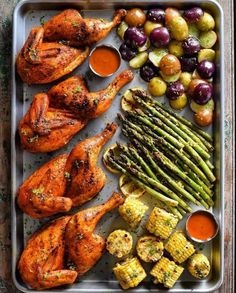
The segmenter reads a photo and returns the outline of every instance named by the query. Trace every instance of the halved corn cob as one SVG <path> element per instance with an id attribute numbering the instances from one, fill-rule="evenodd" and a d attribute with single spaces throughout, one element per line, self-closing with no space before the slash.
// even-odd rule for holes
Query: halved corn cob
<path id="1" fill-rule="evenodd" d="M 155 207 L 152 211 L 147 222 L 146 227 L 149 232 L 154 234 L 154 235 L 162 238 L 163 239 L 167 239 L 173 230 L 176 226 L 178 222 L 178 218 L 174 215 L 165 211 L 165 210 Z"/>
<path id="2" fill-rule="evenodd" d="M 165 246 L 166 252 L 167 250 L 176 262 L 181 263 L 188 259 L 195 251 L 195 249 L 192 243 L 187 240 L 183 232 L 181 231 L 176 231 L 176 232 L 172 234 L 166 243 Z"/>
<path id="3" fill-rule="evenodd" d="M 137 226 L 140 222 L 142 218 L 145 214 L 148 209 L 148 207 L 139 200 L 138 200 L 134 198 L 128 197 L 123 204 L 119 206 L 119 212 L 123 219 L 133 228 L 137 227 Z"/>
<path id="4" fill-rule="evenodd" d="M 128 232 L 127 231 L 118 229 L 118 230 L 113 231 L 108 237 L 106 243 L 106 247 L 110 254 L 120 258 L 129 254 L 132 248 L 133 240 L 131 234 Z"/>
<path id="5" fill-rule="evenodd" d="M 136 287 L 146 276 L 146 273 L 139 261 L 137 257 L 133 257 L 133 258 L 126 259 L 123 263 L 117 263 L 113 270 L 114 273 L 122 288 L 125 289 Z"/>
<path id="6" fill-rule="evenodd" d="M 204 254 L 200 253 L 196 253 L 189 258 L 187 266 L 188 270 L 192 276 L 193 276 L 198 279 L 202 279 L 207 277 L 209 274 L 211 267 L 208 259 Z"/>
<path id="7" fill-rule="evenodd" d="M 136 247 L 137 253 L 141 260 L 142 260 L 146 262 L 155 262 L 159 260 L 162 256 L 163 254 L 164 246 L 163 242 L 158 240 L 155 236 L 143 236 L 138 239 Z"/>
<path id="8" fill-rule="evenodd" d="M 172 288 L 184 270 L 184 268 L 174 263 L 176 262 L 171 261 L 167 258 L 166 257 L 162 257 L 155 265 L 152 269 L 150 273 L 154 278 L 153 282 L 156 284 L 158 283 L 162 283 L 165 287 L 170 288 Z"/>

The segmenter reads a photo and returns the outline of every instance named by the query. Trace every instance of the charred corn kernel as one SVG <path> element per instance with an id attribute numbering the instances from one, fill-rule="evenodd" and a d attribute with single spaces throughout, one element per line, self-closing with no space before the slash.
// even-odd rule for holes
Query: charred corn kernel
<path id="1" fill-rule="evenodd" d="M 155 262 L 159 260 L 162 257 L 164 248 L 163 242 L 158 240 L 155 236 L 143 236 L 138 239 L 137 245 L 136 247 L 137 253 L 140 258 L 141 259 L 146 262 Z"/>
<path id="2" fill-rule="evenodd" d="M 164 286 L 168 288 L 172 288 L 184 270 L 184 268 L 174 263 L 176 262 L 171 261 L 167 258 L 166 257 L 162 257 L 155 265 L 152 269 L 150 273 L 154 278 L 153 282 L 156 284 L 160 283 L 164 285 Z"/>
<path id="3" fill-rule="evenodd" d="M 187 268 L 191 275 L 198 279 L 202 279 L 207 277 L 210 271 L 210 264 L 208 259 L 204 254 L 200 253 L 196 253 L 189 258 Z"/>
<path id="4" fill-rule="evenodd" d="M 120 258 L 129 254 L 132 248 L 133 241 L 132 237 L 130 233 L 124 230 L 114 230 L 108 237 L 106 243 L 106 247 L 110 254 Z"/>
<path id="5" fill-rule="evenodd" d="M 176 262 L 181 263 L 188 259 L 195 251 L 195 249 L 193 245 L 187 240 L 183 232 L 181 231 L 177 231 L 173 234 L 172 234 L 165 245 L 165 248 L 170 254 Z"/>
<path id="6" fill-rule="evenodd" d="M 125 289 L 136 287 L 146 276 L 146 273 L 139 261 L 136 257 L 134 257 L 126 260 L 122 263 L 117 263 L 113 270 L 114 273 L 122 288 Z"/>
<path id="7" fill-rule="evenodd" d="M 154 234 L 154 235 L 162 238 L 163 239 L 167 239 L 173 230 L 176 226 L 178 222 L 178 218 L 174 215 L 165 211 L 165 210 L 155 207 L 152 211 L 149 217 L 146 227 L 149 232 Z"/>
<path id="8" fill-rule="evenodd" d="M 124 203 L 124 204 L 119 206 L 119 212 L 123 219 L 133 228 L 137 227 L 140 222 L 142 218 L 145 214 L 148 209 L 148 207 L 139 200 L 136 199 L 131 197 L 127 197 Z"/>

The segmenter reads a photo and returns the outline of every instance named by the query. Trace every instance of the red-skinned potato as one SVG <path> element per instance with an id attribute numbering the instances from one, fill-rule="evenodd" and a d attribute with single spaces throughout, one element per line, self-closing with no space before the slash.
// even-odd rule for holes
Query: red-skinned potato
<path id="1" fill-rule="evenodd" d="M 169 76 L 177 74 L 181 69 L 181 65 L 179 60 L 175 55 L 169 54 L 165 54 L 167 55 L 163 56 L 160 62 L 160 69 L 163 74 Z"/>
<path id="2" fill-rule="evenodd" d="M 200 79 L 193 79 L 189 84 L 187 94 L 190 98 L 191 96 L 192 98 L 194 90 L 198 84 L 203 83 L 208 83 L 204 80 Z"/>
<path id="3" fill-rule="evenodd" d="M 171 19 L 177 16 L 180 16 L 180 14 L 179 10 L 175 9 L 177 8 L 172 8 L 170 7 L 166 9 L 165 12 L 165 20 L 166 26 L 168 26 L 170 22 Z"/>
<path id="4" fill-rule="evenodd" d="M 194 114 L 194 120 L 196 124 L 202 127 L 203 127 L 207 126 L 211 124 L 213 119 L 213 111 L 209 110 L 210 109 L 206 109 L 204 110 Z"/>
<path id="5" fill-rule="evenodd" d="M 129 10 L 128 11 L 126 15 L 125 20 L 125 21 L 128 25 L 132 27 L 141 26 L 145 23 L 146 19 L 146 15 L 142 9 L 138 8 L 134 8 Z"/>

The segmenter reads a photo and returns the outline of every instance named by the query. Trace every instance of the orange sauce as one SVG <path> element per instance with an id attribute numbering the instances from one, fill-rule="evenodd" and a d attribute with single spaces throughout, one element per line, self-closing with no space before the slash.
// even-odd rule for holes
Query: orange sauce
<path id="1" fill-rule="evenodd" d="M 93 52 L 90 57 L 90 64 L 94 71 L 100 75 L 103 76 L 107 76 L 113 73 L 119 68 L 120 64 L 120 57 L 116 50 L 110 47 L 105 46 L 101 46 L 96 48 Z"/>
<path id="2" fill-rule="evenodd" d="M 215 234 L 217 230 L 217 226 L 213 217 L 207 213 L 203 212 L 197 212 L 192 215 L 189 219 L 187 224 L 187 228 L 188 232 L 193 238 L 201 240 L 206 240 L 213 237 Z"/>

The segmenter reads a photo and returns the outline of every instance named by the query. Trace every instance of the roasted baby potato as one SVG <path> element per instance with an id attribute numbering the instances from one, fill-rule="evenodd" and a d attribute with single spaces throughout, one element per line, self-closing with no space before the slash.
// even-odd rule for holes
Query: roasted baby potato
<path id="1" fill-rule="evenodd" d="M 188 261 L 187 268 L 191 275 L 196 278 L 198 279 L 202 279 L 206 278 L 209 274 L 210 270 L 210 264 L 208 259 L 204 254 L 200 253 L 196 253 L 190 257 Z"/>
<path id="2" fill-rule="evenodd" d="M 184 18 L 180 16 L 178 16 L 171 19 L 168 26 L 171 32 L 172 37 L 176 40 L 178 41 L 182 41 L 187 38 L 189 33 L 188 30 L 188 26 Z"/>
<path id="3" fill-rule="evenodd" d="M 215 21 L 213 17 L 209 13 L 205 12 L 204 13 L 200 18 L 200 19 L 197 23 L 197 28 L 198 26 L 199 30 L 204 31 L 208 31 L 214 29 L 215 25 Z"/>

